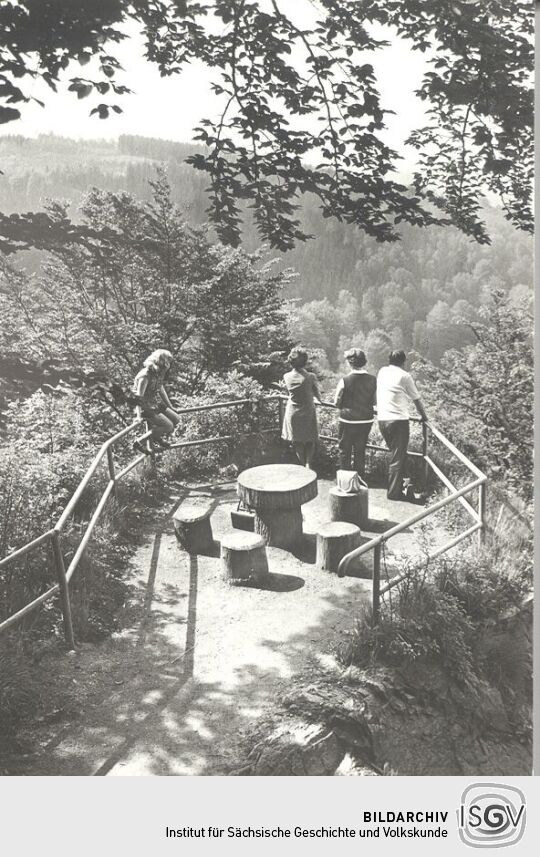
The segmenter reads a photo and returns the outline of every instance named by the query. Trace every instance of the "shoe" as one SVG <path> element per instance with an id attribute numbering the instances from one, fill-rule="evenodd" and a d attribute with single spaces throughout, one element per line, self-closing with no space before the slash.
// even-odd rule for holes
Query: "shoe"
<path id="1" fill-rule="evenodd" d="M 139 441 L 135 440 L 133 444 L 133 450 L 142 453 L 146 455 L 150 455 L 151 454 L 150 450 Z"/>
<path id="2" fill-rule="evenodd" d="M 415 501 L 415 494 L 413 486 L 411 484 L 407 485 L 404 491 L 404 496 L 407 501 L 410 502 L 414 503 Z"/>
<path id="3" fill-rule="evenodd" d="M 157 439 L 157 438 L 153 441 L 157 444 L 163 449 L 169 449 L 171 448 L 171 444 L 169 442 L 162 439 Z"/>

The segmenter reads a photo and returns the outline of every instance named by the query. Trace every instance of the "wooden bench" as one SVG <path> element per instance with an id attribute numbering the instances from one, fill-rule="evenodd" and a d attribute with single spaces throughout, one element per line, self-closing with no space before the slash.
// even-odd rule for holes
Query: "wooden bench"
<path id="1" fill-rule="evenodd" d="M 369 517 L 369 501 L 368 488 L 362 488 L 356 493 L 347 493 L 336 487 L 332 487 L 329 492 L 330 512 L 330 520 L 336 521 L 348 522 L 360 527 L 365 527 Z"/>
<path id="2" fill-rule="evenodd" d="M 207 554 L 212 550 L 214 542 L 210 516 L 214 504 L 210 503 L 183 503 L 174 514 L 173 521 L 176 537 L 182 547 L 191 554 Z"/>
<path id="3" fill-rule="evenodd" d="M 318 568 L 337 574 L 339 564 L 342 558 L 348 553 L 360 545 L 361 537 L 361 532 L 359 527 L 351 523 L 334 521 L 321 525 L 317 531 L 316 540 L 316 564 Z"/>
<path id="4" fill-rule="evenodd" d="M 262 537 L 254 533 L 241 531 L 225 535 L 221 541 L 221 557 L 225 578 L 231 583 L 258 583 L 268 575 L 268 566 L 265 543 Z"/>

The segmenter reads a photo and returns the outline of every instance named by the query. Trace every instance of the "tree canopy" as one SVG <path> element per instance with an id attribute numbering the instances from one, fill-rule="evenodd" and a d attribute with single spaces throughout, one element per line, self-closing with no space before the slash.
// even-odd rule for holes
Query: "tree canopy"
<path id="1" fill-rule="evenodd" d="M 443 356 L 440 368 L 420 359 L 414 368 L 421 374 L 423 394 L 437 411 L 437 421 L 444 431 L 494 478 L 527 503 L 531 501 L 533 486 L 533 400 L 534 354 L 532 336 L 532 315 L 530 299 L 514 303 L 502 291 L 494 290 L 489 301 L 479 312 L 478 320 L 470 324 L 475 342 L 461 349 L 450 349 Z"/>
<path id="2" fill-rule="evenodd" d="M 54 91 L 72 59 L 81 63 L 81 75 L 70 78 L 69 87 L 77 97 L 92 100 L 91 112 L 101 119 L 122 110 L 119 102 L 130 89 L 118 80 L 121 70 L 114 50 L 125 36 L 123 25 L 134 20 L 144 33 L 146 57 L 165 75 L 179 74 L 188 62 L 199 60 L 215 71 L 214 91 L 223 104 L 218 118 L 204 117 L 195 133 L 203 149 L 188 160 L 210 180 L 209 216 L 223 242 L 238 244 L 244 208 L 251 208 L 260 236 L 283 251 L 307 237 L 297 216 L 299 197 L 308 192 L 318 199 L 323 215 L 354 224 L 379 240 L 391 241 L 399 238 L 399 224 L 451 223 L 480 242 L 490 241 L 481 213 L 482 196 L 488 191 L 499 196 L 506 215 L 517 227 L 531 231 L 533 9 L 521 0 L 302 0 L 294 5 L 280 0 L 200 0 L 80 0 L 76 4 L 62 0 L 23 0 L 0 6 L 0 27 L 5 35 L 0 50 L 0 121 L 18 120 L 30 98 L 30 82 L 41 77 Z M 411 49 L 425 54 L 428 68 L 417 95 L 426 105 L 428 124 L 413 131 L 409 141 L 418 151 L 418 169 L 411 189 L 395 179 L 400 156 L 385 143 L 385 118 L 389 111 L 382 102 L 372 58 L 387 41 L 381 32 L 407 39 Z M 30 217 L 13 223 L 4 217 L 0 224 L 8 238 L 5 246 L 36 226 Z M 98 75 L 84 77 L 84 68 L 93 57 L 98 63 Z M 296 12 L 305 5 L 310 23 L 297 23 Z"/>
<path id="3" fill-rule="evenodd" d="M 151 184 L 152 199 L 146 204 L 128 194 L 93 190 L 87 193 L 80 208 L 84 228 L 110 236 L 83 246 L 74 240 L 48 253 L 37 276 L 32 277 L 2 259 L 0 266 L 0 310 L 4 323 L 0 332 L 0 358 L 11 363 L 18 354 L 51 371 L 46 386 L 48 390 L 56 378 L 60 387 L 94 385 L 98 377 L 109 379 L 127 391 L 144 358 L 159 344 L 176 354 L 174 384 L 183 394 L 201 390 L 209 377 L 235 371 L 267 383 L 278 377 L 283 366 L 275 354 L 289 348 L 281 291 L 289 276 L 259 256 L 208 241 L 207 230 L 190 228 L 171 199 L 167 175 L 160 170 Z M 33 367 L 13 363 L 23 388 L 35 389 Z"/>

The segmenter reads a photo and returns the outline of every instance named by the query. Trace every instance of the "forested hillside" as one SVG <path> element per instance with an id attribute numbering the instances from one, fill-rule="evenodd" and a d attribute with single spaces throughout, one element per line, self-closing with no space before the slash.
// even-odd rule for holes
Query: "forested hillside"
<path id="1" fill-rule="evenodd" d="M 48 197 L 65 200 L 71 219 L 92 230 L 96 240 L 0 258 L 0 387 L 2 455 L 0 465 L 0 557 L 40 535 L 54 524 L 102 442 L 132 418 L 126 394 L 145 355 L 159 344 L 170 348 L 176 359 L 169 385 L 180 405 L 258 397 L 284 372 L 284 357 L 293 341 L 308 345 L 326 395 L 333 393 L 345 346 L 364 346 L 372 370 L 387 360 L 389 347 L 402 345 L 417 352 L 414 371 L 431 417 L 490 476 L 489 515 L 499 514 L 500 491 L 525 515 L 531 512 L 532 462 L 532 358 L 530 304 L 531 240 L 506 223 L 495 209 L 487 212 L 493 245 L 480 247 L 452 228 L 404 229 L 399 243 L 379 244 L 354 227 L 319 217 L 314 203 L 307 201 L 301 215 L 307 230 L 318 237 L 285 254 L 261 249 L 254 230 L 246 230 L 244 248 L 225 247 L 204 224 L 205 195 L 200 177 L 182 162 L 188 147 L 139 138 L 123 138 L 117 143 L 82 143 L 48 138 L 40 153 L 32 141 L 3 139 L 5 210 L 41 208 Z M 525 597 L 530 587 L 530 544 L 494 546 L 480 570 L 476 558 L 463 560 L 455 598 L 415 589 L 414 623 L 383 606 L 384 646 L 406 664 L 420 652 L 465 652 L 465 667 L 490 676 L 491 662 L 471 651 L 478 632 L 459 603 L 484 603 L 485 590 L 501 610 Z M 81 584 L 72 597 L 76 640 L 101 640 L 117 627 L 117 612 L 125 597 L 124 570 L 134 546 L 134 535 L 120 526 L 113 510 L 94 531 L 92 547 L 77 574 Z M 124 509 L 137 509 L 138 498 L 160 497 L 169 476 L 177 471 L 213 478 L 230 467 L 230 448 L 221 445 L 171 458 L 125 486 Z M 0 620 L 6 619 L 54 583 L 54 567 L 44 548 L 7 566 L 0 575 Z M 26 662 L 9 639 L 0 653 L 0 716 L 12 731 L 27 714 L 40 710 Z M 181 423 L 182 439 L 244 435 L 257 412 L 250 409 L 236 417 L 211 414 Z M 56 605 L 33 615 L 20 638 L 41 641 L 61 637 L 61 613 Z M 512 667 L 496 681 L 513 691 L 514 660 L 522 661 L 523 686 L 508 708 L 529 720 L 514 700 L 527 699 L 527 649 L 504 637 Z M 104 482 L 97 481 L 77 508 L 77 518 L 64 534 L 65 556 L 72 557 L 80 536 L 79 523 L 92 515 Z M 361 663 L 374 638 L 357 634 L 345 660 Z M 403 632 L 417 634 L 402 647 Z M 51 208 L 53 217 L 63 217 L 63 207 Z M 130 460 L 127 445 L 118 465 Z M 499 648 L 493 657 L 499 677 Z"/>
<path id="2" fill-rule="evenodd" d="M 454 229 L 435 227 L 421 229 L 404 225 L 400 242 L 382 244 L 351 225 L 320 217 L 316 200 L 308 197 L 301 212 L 302 228 L 314 238 L 279 256 L 280 266 L 292 268 L 296 275 L 289 283 L 286 294 L 295 301 L 290 311 L 293 336 L 309 347 L 323 349 L 329 368 L 338 368 L 343 347 L 362 344 L 371 352 L 373 369 L 384 360 L 390 344 L 411 348 L 438 364 L 446 350 L 473 342 L 467 322 L 478 320 L 478 309 L 485 304 L 492 289 L 502 289 L 514 302 L 530 292 L 532 268 L 532 238 L 514 229 L 494 207 L 486 212 L 492 245 L 480 245 Z M 79 203 L 90 188 L 127 192 L 141 200 L 150 200 L 152 192 L 149 180 L 155 178 L 157 165 L 166 164 L 172 200 L 179 205 L 191 225 L 205 223 L 205 178 L 183 161 L 196 150 L 194 146 L 151 138 L 122 136 L 116 141 L 77 141 L 51 136 L 30 139 L 10 135 L 0 140 L 0 156 L 5 172 L 0 178 L 0 206 L 5 212 L 41 209 L 50 198 L 69 201 L 71 218 L 80 219 Z M 249 251 L 260 245 L 255 230 L 246 226 L 243 243 Z"/>
<path id="3" fill-rule="evenodd" d="M 149 773 L 312 774 L 290 751 L 304 743 L 296 724 L 307 725 L 307 755 L 333 756 L 329 739 L 352 758 L 353 771 L 328 763 L 328 774 L 387 773 L 503 776 L 530 773 L 533 481 L 532 212 L 534 43 L 531 4 L 448 0 L 334 0 L 182 2 L 178 0 L 21 0 L 1 4 L 0 121 L 19 134 L 0 136 L 0 772 L 5 738 L 17 773 L 58 773 L 50 758 L 63 759 L 69 773 L 131 773 L 130 756 Z M 249 554 L 247 579 L 220 564 L 237 508 L 237 476 L 252 465 L 291 461 L 299 447 L 281 443 L 275 392 L 294 344 L 306 347 L 324 399 L 333 397 L 349 346 L 364 348 L 370 372 L 387 362 L 391 348 L 404 348 L 427 415 L 427 425 L 411 427 L 408 493 L 395 505 L 388 496 L 382 407 L 371 429 L 366 496 L 337 498 L 339 503 L 369 499 L 351 536 L 369 551 L 348 580 L 322 571 L 329 516 L 332 536 L 351 516 L 328 508 L 330 485 L 343 461 L 338 452 L 338 412 L 321 402 L 313 465 L 320 484 L 314 517 L 287 509 L 300 493 L 270 471 L 269 494 L 252 525 L 269 543 L 268 567 L 258 581 Z M 292 551 L 274 551 L 276 530 L 297 524 Z M 157 350 L 158 371 L 147 371 L 147 388 L 134 382 L 146 357 Z M 239 747 L 255 720 L 265 734 L 254 737 L 244 765 Z M 183 526 L 207 528 L 204 548 L 183 538 Z M 278 766 L 257 767 L 269 748 L 278 751 Z M 215 768 L 229 754 L 239 769 Z M 315 440 L 313 412 L 303 440 Z M 281 731 L 268 737 L 275 709 Z M 138 405 L 149 431 L 133 419 Z"/>
<path id="4" fill-rule="evenodd" d="M 280 375 L 288 342 L 300 342 L 309 348 L 327 395 L 332 395 L 345 347 L 358 346 L 366 349 L 370 368 L 375 371 L 386 361 L 390 347 L 405 347 L 436 372 L 423 372 L 428 389 L 460 376 L 467 400 L 482 402 L 483 379 L 491 373 L 479 357 L 489 352 L 492 366 L 499 365 L 497 334 L 502 344 L 502 359 L 519 363 L 529 385 L 531 365 L 516 348 L 529 350 L 532 249 L 530 236 L 513 228 L 494 207 L 485 212 L 492 243 L 481 246 L 453 228 L 403 226 L 400 242 L 379 243 L 355 227 L 320 217 L 314 198 L 306 198 L 301 214 L 303 228 L 315 237 L 287 253 L 262 252 L 255 229 L 245 227 L 244 252 L 223 247 L 204 226 L 207 203 L 202 175 L 184 162 L 195 147 L 151 138 L 124 136 L 117 141 L 77 141 L 51 136 L 34 140 L 16 136 L 0 139 L 2 207 L 7 212 L 43 208 L 49 199 L 63 200 L 74 222 L 116 230 L 116 240 L 90 251 L 72 246 L 47 255 L 35 250 L 10 259 L 1 276 L 4 323 L 0 342 L 3 364 L 0 393 L 4 399 L 29 394 L 48 383 L 88 381 L 88 373 L 103 372 L 126 387 L 156 337 L 178 354 L 177 381 L 186 394 L 203 390 L 208 378 L 236 370 L 266 384 Z M 488 434 L 484 412 L 498 415 L 492 403 L 473 419 L 470 407 L 459 404 L 459 422 L 441 404 L 455 397 L 455 390 L 437 390 L 437 416 L 462 444 Z M 506 419 L 496 417 L 494 437 L 469 449 L 487 466 L 511 470 Z M 486 326 L 494 331 L 487 351 L 480 341 Z M 499 367 L 513 390 L 511 370 Z M 530 446 L 519 433 L 518 450 Z M 28 269 L 18 274 L 11 262 Z M 523 332 L 512 338 L 511 329 Z"/>

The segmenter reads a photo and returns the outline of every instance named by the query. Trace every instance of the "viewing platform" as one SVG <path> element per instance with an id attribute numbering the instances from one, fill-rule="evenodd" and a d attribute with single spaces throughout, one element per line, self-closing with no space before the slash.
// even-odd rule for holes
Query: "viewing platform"
<path id="1" fill-rule="evenodd" d="M 168 484 L 169 496 L 158 509 L 141 516 L 141 542 L 131 562 L 130 585 L 133 594 L 118 619 L 120 629 L 105 642 L 97 655 L 79 643 L 65 667 L 77 682 L 77 670 L 106 670 L 108 685 L 102 699 L 53 743 L 29 762 L 32 774 L 79 775 L 215 775 L 230 772 L 241 753 L 242 736 L 256 728 L 272 705 L 286 693 L 293 677 L 317 676 L 322 668 L 336 670 L 335 642 L 352 631 L 365 606 L 377 622 L 380 598 L 420 564 L 484 530 L 485 476 L 433 426 L 423 424 L 423 449 L 410 452 L 421 469 L 430 469 L 445 487 L 424 506 L 387 499 L 385 488 L 372 485 L 369 490 L 369 517 L 360 527 L 360 542 L 340 561 L 339 574 L 316 565 L 317 532 L 331 520 L 329 491 L 336 485 L 330 467 L 322 468 L 314 486 L 296 496 L 297 487 L 286 485 L 301 519 L 298 538 L 284 548 L 271 543 L 273 531 L 262 533 L 261 574 L 234 581 L 224 571 L 220 541 L 234 532 L 231 515 L 238 507 L 238 481 L 214 479 L 200 485 L 180 475 Z M 2 560 L 3 564 L 16 561 L 30 551 L 51 544 L 60 582 L 4 622 L 0 630 L 12 627 L 38 605 L 60 594 L 68 647 L 74 649 L 70 620 L 69 585 L 104 506 L 126 475 L 149 458 L 143 455 L 127 463 L 114 461 L 114 447 L 139 426 L 135 425 L 121 431 L 102 446 L 54 528 Z M 105 464 L 111 477 L 67 569 L 60 551 L 62 530 L 94 472 Z M 273 460 L 258 453 L 239 471 L 292 459 L 279 442 L 277 425 L 260 425 L 251 400 L 186 408 L 187 415 L 229 408 L 248 408 L 254 419 L 253 439 L 272 438 Z M 457 489 L 426 443 L 428 430 L 431 440 L 440 442 L 472 475 L 472 481 Z M 461 504 L 473 520 L 472 526 L 450 540 L 436 513 L 450 504 Z M 177 442 L 176 447 L 184 450 L 213 443 L 245 443 L 245 437 L 205 437 Z M 386 450 L 372 445 L 375 456 Z M 253 485 L 257 502 L 261 486 Z M 193 531 L 196 523 L 204 532 Z"/>
<path id="2" fill-rule="evenodd" d="M 195 485 L 177 483 L 168 501 L 156 517 L 156 531 L 149 530 L 133 561 L 134 603 L 129 606 L 125 628 L 106 643 L 101 657 L 108 663 L 118 663 L 118 682 L 111 666 L 111 688 L 106 698 L 42 757 L 31 759 L 32 771 L 60 775 L 217 775 L 235 762 L 235 748 L 245 729 L 252 729 L 271 703 L 286 691 L 291 678 L 332 660 L 337 631 L 349 631 L 360 606 L 370 602 L 371 580 L 333 575 L 315 566 L 315 532 L 328 518 L 329 491 L 334 481 L 318 479 L 318 496 L 302 506 L 304 534 L 295 552 L 267 545 L 269 574 L 263 584 L 231 586 L 224 577 L 220 556 L 220 539 L 232 532 L 231 513 L 238 507 L 236 481 Z M 172 517 L 184 505 L 210 504 L 214 545 L 207 555 L 189 554 L 176 540 Z M 406 503 L 387 501 L 384 489 L 370 490 L 371 529 L 362 536 L 368 539 L 386 527 L 405 520 L 418 508 Z M 416 550 L 413 532 L 404 532 L 395 538 L 395 549 L 414 556 Z M 366 575 L 371 577 L 372 552 L 366 556 Z M 83 662 L 89 656 L 83 648 L 78 656 Z"/>

